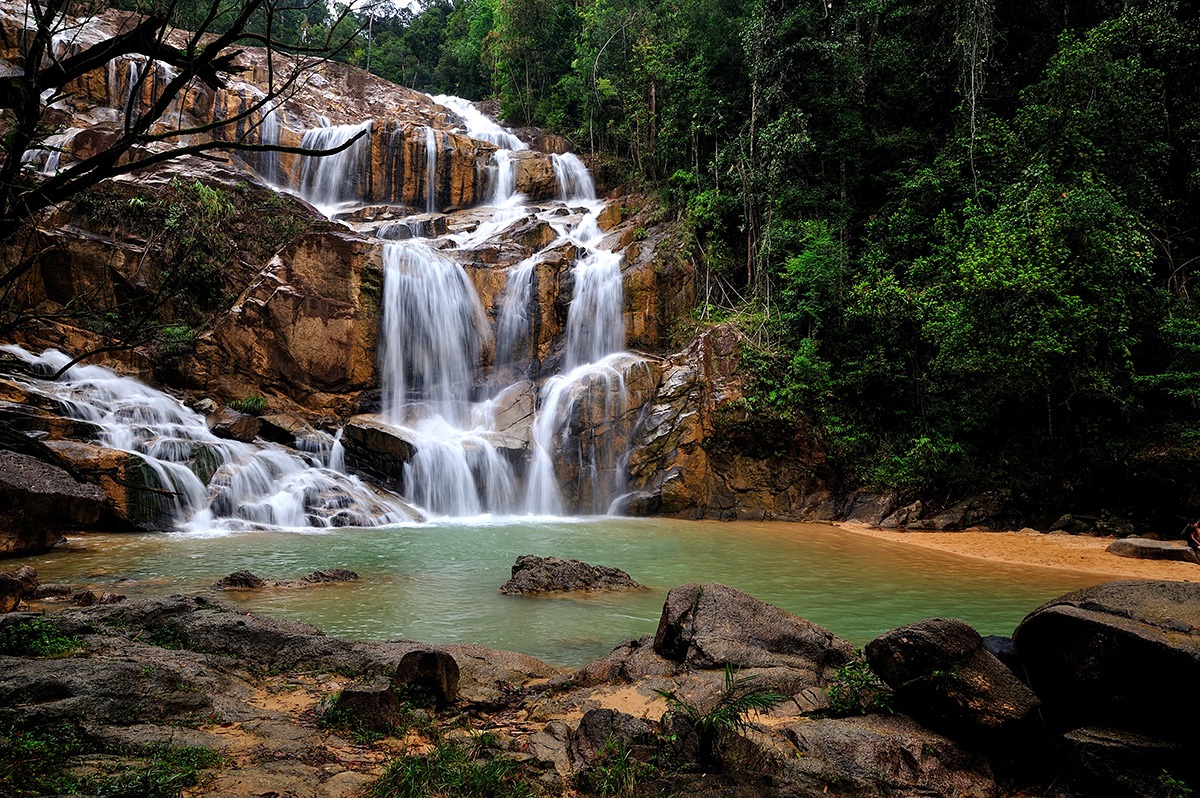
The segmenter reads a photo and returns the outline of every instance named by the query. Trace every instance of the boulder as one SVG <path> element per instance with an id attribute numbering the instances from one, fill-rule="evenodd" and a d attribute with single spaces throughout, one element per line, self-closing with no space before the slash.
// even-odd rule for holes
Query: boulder
<path id="1" fill-rule="evenodd" d="M 212 698 L 197 688 L 191 680 L 192 669 L 186 664 L 168 666 L 160 661 L 150 668 L 140 657 L 88 657 L 48 658 L 10 657 L 0 669 L 0 695 L 10 701 L 19 700 L 24 721 L 32 725 L 60 724 L 62 728 L 93 728 L 100 725 L 124 726 L 157 722 L 197 724 L 212 711 Z"/>
<path id="2" fill-rule="evenodd" d="M 1076 794 L 1135 798 L 1140 796 L 1171 795 L 1164 789 L 1163 774 L 1168 775 L 1185 783 L 1195 784 L 1200 772 L 1196 757 L 1185 744 L 1168 742 L 1126 731 L 1108 728 L 1083 727 L 1069 731 L 1064 736 L 1071 762 L 1077 771 L 1074 780 L 1077 784 Z"/>
<path id="3" fill-rule="evenodd" d="M 103 591 L 97 602 L 100 605 L 111 605 L 120 604 L 126 601 L 127 597 L 123 594 L 116 593 L 108 591 Z"/>
<path id="4" fill-rule="evenodd" d="M 366 472 L 384 481 L 403 493 L 405 464 L 409 463 L 418 450 L 417 439 L 407 431 L 388 424 L 376 415 L 359 415 L 351 418 L 344 427 L 342 441 L 345 451 L 347 465 L 353 470 Z"/>
<path id="5" fill-rule="evenodd" d="M 128 531 L 132 527 L 144 530 L 154 531 L 170 526 L 173 510 L 170 494 L 159 486 L 158 479 L 140 455 L 91 443 L 62 440 L 46 444 L 61 461 L 73 469 L 79 476 L 102 490 L 105 498 L 105 511 L 100 519 L 106 527 L 120 531 Z M 199 461 L 212 454 L 206 449 L 197 446 L 196 452 L 197 470 L 204 473 Z M 215 458 L 208 457 L 207 463 Z"/>
<path id="6" fill-rule="evenodd" d="M 89 590 L 76 592 L 72 597 L 74 606 L 79 607 L 89 607 L 97 604 L 98 598 L 94 592 Z"/>
<path id="7" fill-rule="evenodd" d="M 65 530 L 95 524 L 104 509 L 104 494 L 98 487 L 79 482 L 61 467 L 12 451 L 0 450 L 0 505 L 6 509 L 0 515 L 0 555 L 13 555 L 45 551 L 60 541 Z"/>
<path id="8" fill-rule="evenodd" d="M 12 574 L 7 572 L 0 572 L 0 613 L 7 613 L 15 611 L 21 603 L 24 586 L 21 581 Z"/>
<path id="9" fill-rule="evenodd" d="M 543 558 L 532 555 L 521 555 L 512 568 L 512 577 L 499 589 L 502 594 L 522 594 L 554 592 L 635 589 L 643 587 L 622 570 L 606 566 L 595 566 L 577 560 L 554 557 Z"/>
<path id="10" fill-rule="evenodd" d="M 37 571 L 32 566 L 22 565 L 12 574 L 22 583 L 22 596 L 27 597 L 31 596 L 38 586 L 39 582 Z"/>
<path id="11" fill-rule="evenodd" d="M 347 686 L 330 700 L 321 719 L 326 725 L 388 733 L 403 723 L 406 713 L 404 703 L 386 679 L 375 679 L 367 684 L 354 684 Z"/>
<path id="12" fill-rule="evenodd" d="M 957 737 L 990 740 L 1021 728 L 1032 719 L 1039 705 L 1037 697 L 987 648 L 978 632 L 963 621 L 952 619 L 928 619 L 891 630 L 866 645 L 866 655 L 871 668 L 894 692 L 899 707 L 933 729 Z"/>
<path id="13" fill-rule="evenodd" d="M 445 651 L 429 649 L 420 649 L 405 653 L 392 674 L 391 687 L 412 703 L 429 704 L 443 708 L 456 700 L 459 693 L 460 669 L 453 656 Z"/>
<path id="14" fill-rule="evenodd" d="M 220 579 L 213 586 L 220 589 L 256 589 L 264 587 L 267 584 L 265 580 L 248 571 L 238 571 Z"/>
<path id="15" fill-rule="evenodd" d="M 42 583 L 35 590 L 32 597 L 35 599 L 62 599 L 70 597 L 73 593 L 73 589 L 69 584 L 53 583 Z"/>
<path id="16" fill-rule="evenodd" d="M 1196 553 L 1183 541 L 1162 541 L 1135 537 L 1116 540 L 1107 547 L 1106 551 L 1117 556 L 1139 559 L 1176 561 L 1192 563 L 1198 562 Z"/>
<path id="17" fill-rule="evenodd" d="M 206 423 L 212 433 L 219 437 L 247 443 L 253 442 L 258 435 L 261 423 L 257 417 L 227 407 L 206 417 Z"/>
<path id="18" fill-rule="evenodd" d="M 674 588 L 668 594 L 654 641 L 654 650 L 661 656 L 693 668 L 748 667 L 786 667 L 805 673 L 813 683 L 822 683 L 854 656 L 854 647 L 826 629 L 722 584 L 711 583 L 705 585 L 689 584 Z"/>
<path id="19" fill-rule="evenodd" d="M 295 581 L 304 585 L 341 582 L 356 581 L 360 579 L 359 575 L 355 572 L 348 569 L 340 568 L 335 568 L 324 570 L 317 570 Z"/>
<path id="20" fill-rule="evenodd" d="M 559 677 L 556 681 L 567 686 L 585 688 L 603 684 L 614 684 L 640 681 L 649 677 L 672 676 L 678 672 L 679 664 L 655 653 L 652 637 L 648 635 L 641 638 L 627 641 L 619 645 L 608 654 L 573 673 Z"/>
<path id="21" fill-rule="evenodd" d="M 1048 720 L 1068 729 L 1083 726 L 1123 729 L 1165 739 L 1190 740 L 1192 736 L 1180 719 L 1200 717 L 1200 692 L 1192 688 L 1200 682 L 1200 584 L 1153 581 L 1116 581 L 1076 591 L 1049 602 L 1026 616 L 1013 635 L 1030 686 L 1041 697 Z M 1175 688 L 1164 695 L 1164 680 Z"/>
<path id="22" fill-rule="evenodd" d="M 780 769 L 778 777 L 779 794 L 799 797 L 831 795 L 886 796 L 893 798 L 994 798 L 998 791 L 991 769 L 985 759 L 964 749 L 956 743 L 924 728 L 907 717 L 874 715 L 847 719 L 799 720 L 776 729 L 789 744 L 777 752 Z"/>
<path id="23" fill-rule="evenodd" d="M 617 710 L 606 708 L 600 708 L 587 711 L 570 737 L 569 755 L 577 773 L 594 764 L 603 757 L 606 748 L 618 745 L 627 748 L 636 742 L 649 742 L 655 731 L 646 721 Z"/>

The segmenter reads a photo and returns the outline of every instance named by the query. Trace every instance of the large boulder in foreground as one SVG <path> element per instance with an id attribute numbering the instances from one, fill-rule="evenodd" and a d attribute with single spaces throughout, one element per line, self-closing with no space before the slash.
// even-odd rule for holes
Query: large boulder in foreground
<path id="1" fill-rule="evenodd" d="M 622 570 L 606 566 L 591 565 L 578 560 L 530 555 L 521 555 L 512 568 L 512 576 L 500 589 L 501 593 L 518 595 L 556 592 L 637 589 L 644 587 Z"/>
<path id="2" fill-rule="evenodd" d="M 807 672 L 814 682 L 822 682 L 854 656 L 854 647 L 828 630 L 718 582 L 704 585 L 688 584 L 672 589 L 667 597 L 654 642 L 654 651 L 661 656 L 694 668 L 747 667 L 781 667 Z"/>
<path id="3" fill-rule="evenodd" d="M 781 795 L 796 796 L 842 795 L 941 798 L 994 798 L 998 791 L 990 768 L 985 758 L 966 751 L 956 743 L 922 727 L 907 717 L 874 715 L 858 718 L 813 720 L 801 719 L 776 730 L 791 745 L 779 752 L 780 772 L 778 777 Z"/>
<path id="4" fill-rule="evenodd" d="M 980 634 L 966 622 L 954 619 L 928 619 L 891 630 L 872 641 L 865 648 L 870 667 L 891 687 L 901 708 L 935 730 L 974 739 L 991 739 L 1020 728 L 1033 717 L 1039 705 L 1037 697 L 998 659 L 987 649 Z"/>
<path id="5" fill-rule="evenodd" d="M 1031 686 L 1043 701 L 1048 720 L 1068 729 L 1083 726 L 1113 727 L 1145 733 L 1157 738 L 1180 739 L 1190 724 L 1184 721 L 1200 717 L 1200 584 L 1159 581 L 1115 581 L 1070 593 L 1040 607 L 1025 618 L 1013 635 Z"/>
<path id="6" fill-rule="evenodd" d="M 5 508 L 0 514 L 0 556 L 40 552 L 49 549 L 60 540 L 65 530 L 95 524 L 104 509 L 104 494 L 99 488 L 78 481 L 64 469 L 25 454 L 0 449 L 0 507 Z"/>

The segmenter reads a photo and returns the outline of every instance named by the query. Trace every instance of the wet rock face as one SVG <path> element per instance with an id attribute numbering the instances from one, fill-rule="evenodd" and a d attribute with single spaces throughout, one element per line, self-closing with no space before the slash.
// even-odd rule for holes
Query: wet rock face
<path id="1" fill-rule="evenodd" d="M 1065 727 L 1094 726 L 1123 729 L 1169 740 L 1190 741 L 1194 736 L 1179 719 L 1200 717 L 1200 692 L 1190 688 L 1200 682 L 1200 583 L 1118 581 L 1073 592 L 1040 607 L 1024 619 L 1013 636 L 1031 686 L 1043 702 L 1048 721 Z M 1179 689 L 1170 689 L 1170 699 L 1164 698 L 1162 679 Z"/>
<path id="2" fill-rule="evenodd" d="M 27 455 L 0 449 L 0 504 L 6 508 L 0 516 L 0 555 L 14 555 L 44 551 L 56 544 L 66 530 L 96 524 L 104 510 L 105 494 L 97 487 L 79 482 L 64 469 Z"/>
<path id="3" fill-rule="evenodd" d="M 1030 724 L 1040 703 L 1035 695 L 998 659 L 985 647 L 983 638 L 967 623 L 952 619 L 929 619 L 892 630 L 867 644 L 866 652 L 871 668 L 893 689 L 899 706 L 935 730 L 965 738 L 995 742 L 1003 735 L 1011 736 Z"/>
<path id="4" fill-rule="evenodd" d="M 499 588 L 502 594 L 529 594 L 574 591 L 584 591 L 638 589 L 643 586 L 631 578 L 629 574 L 619 569 L 606 566 L 590 565 L 581 561 L 551 557 L 544 558 L 531 555 L 524 555 L 518 558 L 512 569 L 512 578 Z"/>
<path id="5" fill-rule="evenodd" d="M 103 492 L 105 506 L 100 521 L 105 527 L 117 530 L 137 529 L 153 531 L 168 527 L 171 513 L 171 503 L 140 456 L 91 443 L 64 440 L 50 442 L 46 445 L 78 474 Z"/>
<path id="6" fill-rule="evenodd" d="M 671 515 L 684 518 L 761 519 L 807 517 L 828 495 L 829 476 L 825 467 L 825 453 L 813 432 L 798 424 L 768 424 L 749 415 L 739 404 L 745 395 L 744 377 L 739 373 L 741 335 L 733 326 L 719 325 L 703 332 L 680 353 L 670 358 L 655 392 L 639 418 L 629 462 L 629 488 L 635 494 L 625 509 L 634 515 Z"/>
<path id="7" fill-rule="evenodd" d="M 375 348 L 377 343 L 382 270 L 376 247 L 366 238 L 342 231 L 306 235 L 283 248 L 213 329 L 212 351 L 198 353 L 199 370 L 214 371 L 210 381 L 233 383 L 241 376 L 249 384 L 228 393 L 245 395 L 253 388 L 280 393 L 314 409 L 343 409 L 343 402 L 378 384 Z"/>

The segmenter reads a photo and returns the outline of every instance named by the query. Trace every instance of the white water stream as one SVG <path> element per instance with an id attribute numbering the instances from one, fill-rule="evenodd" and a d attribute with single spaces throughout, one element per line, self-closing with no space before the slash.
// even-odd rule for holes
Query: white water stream
<path id="1" fill-rule="evenodd" d="M 432 98 L 457 116 L 458 132 L 499 146 L 488 170 L 487 203 L 492 211 L 472 229 L 433 240 L 415 236 L 403 241 L 392 240 L 404 221 L 381 228 L 384 289 L 380 360 L 382 387 L 381 418 L 416 450 L 404 467 L 403 488 L 405 498 L 433 516 L 454 517 L 499 514 L 559 515 L 575 512 L 602 512 L 622 493 L 619 459 L 625 453 L 614 435 L 580 434 L 579 417 L 590 426 L 601 426 L 626 411 L 626 377 L 642 360 L 623 351 L 621 256 L 601 247 L 602 234 L 597 220 L 603 208 L 585 165 L 573 154 L 551 156 L 560 195 L 557 201 L 530 207 L 516 189 L 515 151 L 528 149 L 523 142 L 460 98 L 441 96 Z M 532 326 L 538 313 L 532 288 L 537 264 L 567 243 L 578 253 L 572 268 L 573 284 L 559 374 L 547 376 L 529 402 L 537 404 L 533 418 L 512 429 L 511 399 L 535 369 Z M 551 224 L 557 236 L 547 247 L 510 267 L 494 330 L 463 264 L 456 255 L 496 241 L 511 224 L 532 215 Z M 349 156 L 321 159 L 301 177 L 299 191 L 319 208 L 348 200 L 362 165 Z M 425 213 L 437 213 L 439 132 L 427 126 L 423 132 L 425 152 Z M 309 130 L 304 140 L 328 146 L 363 126 Z M 575 500 L 581 490 L 559 484 L 566 472 L 579 484 L 588 500 Z M 484 352 L 494 351 L 491 371 L 483 370 Z"/>
<path id="2" fill-rule="evenodd" d="M 598 218 L 604 207 L 584 166 L 573 154 L 552 156 L 560 197 L 531 207 L 517 191 L 513 154 L 526 146 L 463 100 L 440 98 L 461 120 L 460 132 L 504 147 L 494 155 L 486 193 L 491 210 L 469 229 L 430 240 L 423 222 L 401 220 L 379 231 L 384 271 L 382 332 L 379 359 L 382 386 L 380 416 L 414 451 L 403 467 L 403 497 L 433 517 L 471 517 L 483 514 L 552 516 L 602 512 L 623 492 L 620 462 L 626 444 L 610 429 L 627 408 L 627 377 L 643 360 L 623 350 L 621 255 L 604 249 Z M 163 508 L 176 529 L 197 533 L 274 528 L 393 525 L 415 519 L 410 509 L 346 473 L 346 451 L 340 433 L 316 444 L 297 441 L 300 451 L 266 443 L 242 443 L 216 437 L 199 414 L 168 395 L 102 367 L 76 365 L 55 381 L 29 380 L 30 388 L 59 400 L 69 416 L 95 425 L 100 444 L 140 456 L 168 506 Z M 361 137 L 337 155 L 303 158 L 292 178 L 296 191 L 329 216 L 360 200 L 373 122 L 336 126 L 324 124 L 303 134 L 302 147 L 327 150 Z M 555 240 L 509 268 L 496 320 L 489 320 L 463 263 L 471 261 L 470 249 L 493 244 L 513 223 L 533 217 L 552 226 Z M 573 289 L 555 375 L 536 359 L 535 321 L 542 312 L 533 288 L 539 266 L 564 251 L 574 253 L 569 282 Z M 439 131 L 425 127 L 425 212 L 436 213 Z M 69 357 L 52 349 L 37 357 L 16 347 L 5 347 L 42 373 L 55 372 Z M 262 140 L 278 141 L 280 123 L 273 110 L 263 118 Z M 278 178 L 278 160 L 259 164 L 266 179 Z M 136 82 L 138 61 L 128 64 L 130 85 Z M 403 228 L 410 240 L 386 240 Z M 488 353 L 494 353 L 490 370 L 483 369 Z"/>
<path id="3" fill-rule="evenodd" d="M 293 449 L 265 444 L 251 444 L 219 438 L 211 432 L 202 416 L 167 394 L 100 366 L 75 365 L 54 381 L 28 380 L 28 388 L 59 401 L 67 416 L 96 425 L 98 442 L 107 448 L 133 453 L 143 461 L 165 505 L 164 509 L 176 529 L 197 534 L 252 529 L 394 525 L 415 519 L 403 505 L 377 493 L 357 478 L 327 468 L 317 458 L 306 458 Z M 69 356 L 53 349 L 36 356 L 15 345 L 0 348 L 22 359 L 40 373 L 53 373 L 69 362 Z"/>

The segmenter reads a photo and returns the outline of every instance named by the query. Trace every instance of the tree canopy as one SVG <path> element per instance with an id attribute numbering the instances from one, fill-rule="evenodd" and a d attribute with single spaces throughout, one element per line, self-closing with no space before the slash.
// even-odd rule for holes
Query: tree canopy
<path id="1" fill-rule="evenodd" d="M 753 319 L 763 344 L 747 362 L 758 365 L 757 412 L 816 416 L 846 469 L 868 484 L 954 492 L 1005 484 L 1034 493 L 1083 491 L 1126 469 L 1139 450 L 1172 439 L 1180 452 L 1200 436 L 1200 315 L 1191 295 L 1190 274 L 1200 259 L 1200 14 L 1188 0 L 1067 4 L 997 0 L 855 0 L 807 3 L 762 0 L 436 0 L 389 30 L 372 69 L 419 88 L 496 98 L 510 123 L 543 125 L 570 137 L 584 150 L 623 158 L 628 174 L 656 192 L 687 229 L 693 256 L 713 286 L 698 316 Z"/>

